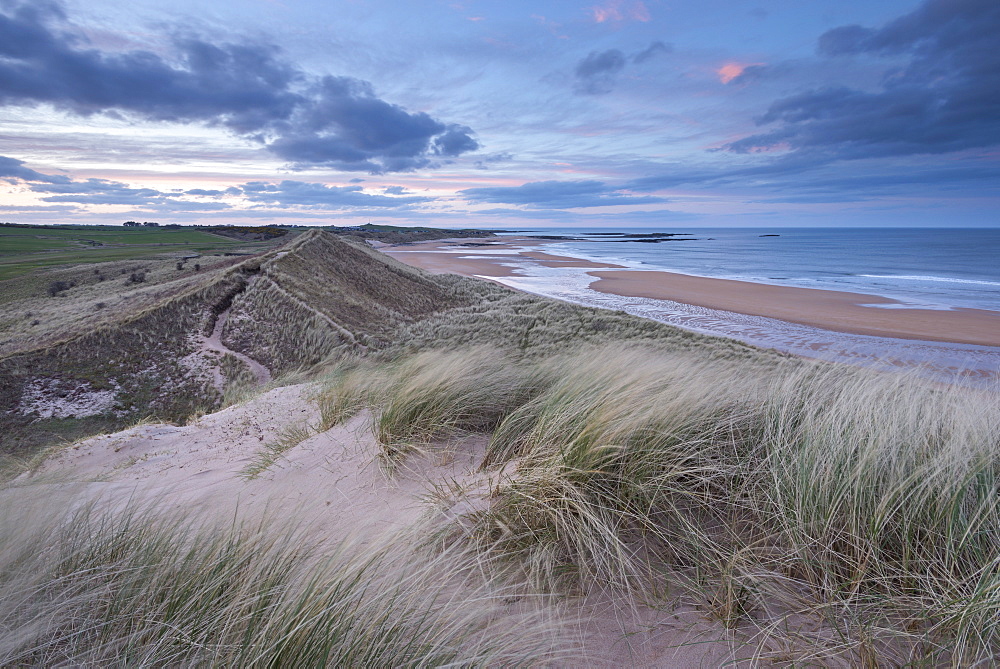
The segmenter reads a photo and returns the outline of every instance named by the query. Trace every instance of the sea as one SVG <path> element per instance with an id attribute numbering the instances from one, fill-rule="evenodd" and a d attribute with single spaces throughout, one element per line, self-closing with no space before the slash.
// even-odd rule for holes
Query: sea
<path id="1" fill-rule="evenodd" d="M 748 229 L 555 228 L 511 231 L 506 234 L 538 239 L 538 251 L 618 264 L 631 269 L 667 271 L 699 276 L 867 294 L 894 299 L 890 306 L 871 304 L 872 308 L 913 308 L 939 310 L 970 308 L 1000 311 L 1000 229 L 804 228 Z M 880 367 L 916 367 L 937 378 L 959 376 L 970 380 L 1000 378 L 1000 347 L 947 344 L 833 332 L 765 318 L 712 310 L 668 301 L 606 295 L 587 288 L 594 279 L 582 269 L 552 268 L 519 263 L 515 276 L 498 279 L 512 287 L 581 304 L 621 310 L 702 333 L 728 337 L 790 353 Z"/>

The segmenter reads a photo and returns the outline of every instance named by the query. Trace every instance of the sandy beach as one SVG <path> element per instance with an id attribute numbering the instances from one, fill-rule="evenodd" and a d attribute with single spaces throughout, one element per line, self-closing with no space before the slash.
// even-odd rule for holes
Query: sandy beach
<path id="1" fill-rule="evenodd" d="M 836 332 L 883 337 L 1000 347 L 1000 312 L 974 309 L 935 310 L 905 307 L 892 299 L 864 294 L 774 285 L 685 275 L 662 271 L 633 271 L 616 265 L 545 253 L 529 248 L 545 244 L 547 240 L 513 237 L 494 241 L 444 240 L 381 249 L 400 261 L 437 273 L 449 273 L 486 278 L 516 276 L 517 265 L 527 263 L 548 267 L 581 268 L 595 279 L 589 288 L 605 294 L 672 301 L 717 310 L 775 319 Z"/>
<path id="2" fill-rule="evenodd" d="M 515 274 L 513 265 L 527 260 L 546 267 L 565 267 L 595 269 L 624 268 L 620 265 L 597 262 L 531 250 L 521 250 L 524 244 L 535 246 L 546 243 L 542 240 L 515 237 L 497 241 L 471 241 L 467 239 L 441 240 L 404 245 L 383 247 L 379 250 L 405 263 L 435 273 L 452 273 L 465 276 L 490 277 L 507 277 Z M 480 257 L 470 257 L 459 252 L 463 249 Z"/>

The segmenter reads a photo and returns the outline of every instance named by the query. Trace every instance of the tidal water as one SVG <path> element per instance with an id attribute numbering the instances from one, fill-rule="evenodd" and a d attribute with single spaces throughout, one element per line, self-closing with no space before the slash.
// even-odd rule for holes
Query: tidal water
<path id="1" fill-rule="evenodd" d="M 569 236 L 574 238 L 546 247 L 553 252 L 608 261 L 640 269 L 659 269 L 693 275 L 879 295 L 924 308 L 970 307 L 1000 311 L 1000 229 L 863 229 L 783 228 L 779 229 L 600 229 L 552 229 L 524 233 L 528 235 Z M 673 237 L 659 239 L 635 236 L 654 233 L 676 233 Z"/>
<path id="2" fill-rule="evenodd" d="M 950 309 L 973 308 L 1000 311 L 1000 230 L 892 229 L 568 229 L 520 231 L 519 236 L 549 237 L 542 246 L 528 242 L 524 246 L 556 254 L 616 263 L 632 269 L 663 270 L 692 275 L 869 294 L 899 301 L 890 308 Z M 1000 379 L 1000 348 L 870 336 L 830 331 L 771 319 L 703 308 L 670 301 L 609 295 L 589 289 L 592 279 L 585 269 L 549 268 L 533 263 L 516 262 L 515 276 L 495 279 L 514 288 L 590 306 L 618 309 L 701 333 L 722 336 L 799 355 L 890 369 L 908 368 L 938 379 L 993 387 Z M 497 254 L 485 248 L 465 253 L 485 256 Z"/>

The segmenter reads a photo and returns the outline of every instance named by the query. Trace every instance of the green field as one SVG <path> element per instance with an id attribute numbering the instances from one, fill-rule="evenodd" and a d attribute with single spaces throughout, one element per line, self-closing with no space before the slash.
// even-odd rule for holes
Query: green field
<path id="1" fill-rule="evenodd" d="M 16 277 L 40 268 L 83 263 L 95 263 L 136 258 L 153 255 L 168 254 L 206 253 L 239 249 L 255 250 L 272 244 L 233 239 L 191 228 L 170 229 L 156 228 L 128 228 L 101 226 L 80 226 L 60 228 L 38 227 L 0 227 L 0 280 Z"/>

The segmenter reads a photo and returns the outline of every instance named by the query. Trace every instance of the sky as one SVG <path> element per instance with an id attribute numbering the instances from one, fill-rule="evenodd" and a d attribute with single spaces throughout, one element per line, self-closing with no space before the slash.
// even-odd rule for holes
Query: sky
<path id="1" fill-rule="evenodd" d="M 610 0 L 533 2 L 513 0 L 0 0 L 0 222 L 118 224 L 126 220 L 189 224 L 412 225 L 522 229 L 561 227 L 695 228 L 699 227 L 868 226 L 1000 227 L 1000 3 L 996 0 L 820 0 Z"/>

